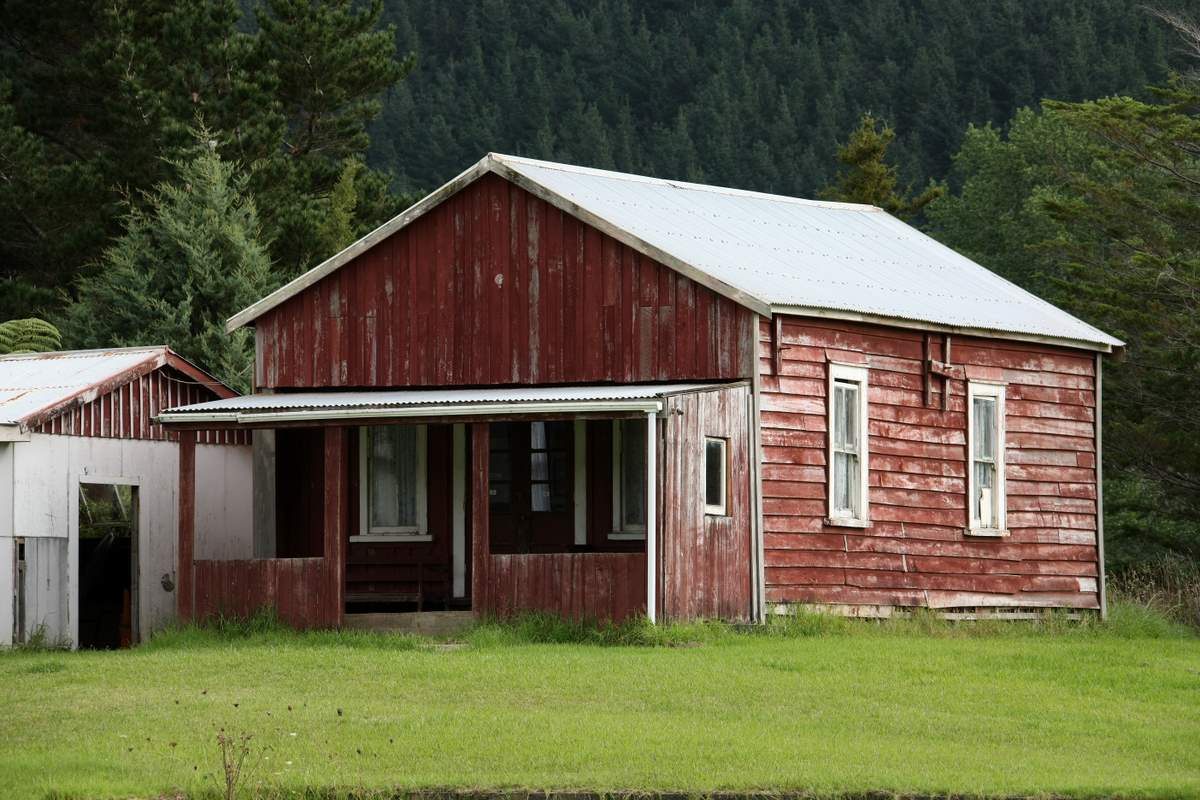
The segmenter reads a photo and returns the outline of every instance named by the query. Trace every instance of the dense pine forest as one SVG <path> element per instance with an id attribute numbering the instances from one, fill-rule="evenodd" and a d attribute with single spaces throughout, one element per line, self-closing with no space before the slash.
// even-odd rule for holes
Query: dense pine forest
<path id="1" fill-rule="evenodd" d="M 1077 100 L 1117 93 L 1139 93 L 1165 77 L 1172 46 L 1164 29 L 1133 0 L 1081 0 L 974 2 L 958 0 L 875 0 L 871 2 L 676 0 L 648 3 L 637 0 L 495 0 L 466 4 L 427 0 L 387 0 L 383 20 L 396 26 L 399 51 L 416 56 L 412 74 L 385 97 L 384 113 L 371 129 L 370 162 L 394 174 L 398 191 L 428 190 L 456 174 L 488 150 L 681 179 L 811 197 L 831 180 L 835 169 L 834 148 L 867 110 L 889 121 L 898 133 L 890 154 L 904 181 L 920 184 L 946 176 L 968 123 L 1006 123 L 1016 110 L 1046 99 Z"/>
<path id="2" fill-rule="evenodd" d="M 223 319 L 335 252 L 491 150 L 778 193 L 851 199 L 878 204 L 997 272 L 1129 342 L 1108 368 L 1105 416 L 1109 558 L 1117 568 L 1163 557 L 1200 558 L 1200 133 L 1200 29 L 1192 21 L 1200 2 L 1177 0 L 1157 13 L 1135 0 L 871 0 L 867 1 L 571 0 L 217 0 L 200 4 L 150 0 L 120 5 L 90 0 L 49 9 L 33 0 L 0 0 L 0 350 L 168 343 L 239 388 L 248 388 L 252 341 L 223 333 Z"/>

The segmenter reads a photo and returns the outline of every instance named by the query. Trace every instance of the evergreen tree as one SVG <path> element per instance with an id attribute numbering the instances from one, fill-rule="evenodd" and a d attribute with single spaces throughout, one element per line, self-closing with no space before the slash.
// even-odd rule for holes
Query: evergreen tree
<path id="1" fill-rule="evenodd" d="M 155 0 L 116 5 L 95 0 L 55 5 L 52 13 L 33 0 L 0 0 L 0 243 L 0 284 L 13 290 L 0 293 L 0 316 L 22 316 L 51 307 L 99 255 L 120 230 L 126 203 L 143 206 L 147 190 L 171 176 L 166 162 L 181 159 L 192 145 L 190 130 L 199 120 L 215 133 L 221 157 L 254 167 L 250 187 L 258 201 L 276 269 L 287 278 L 329 255 L 316 232 L 347 158 L 360 158 L 368 146 L 367 125 L 380 112 L 379 95 L 401 79 L 410 64 L 397 61 L 391 30 L 378 28 L 381 3 L 358 4 L 348 0 L 264 0 L 247 19 L 238 0 L 189 3 Z M 402 202 L 388 192 L 388 177 L 365 169 L 355 179 L 354 229 L 370 228 L 396 212 Z"/>
<path id="2" fill-rule="evenodd" d="M 844 145 L 840 145 L 837 152 L 841 170 L 834 185 L 821 191 L 821 197 L 844 202 L 863 203 L 876 206 L 902 219 L 912 218 L 944 193 L 944 187 L 931 183 L 924 191 L 914 196 L 907 189 L 903 195 L 896 191 L 897 169 L 886 162 L 888 148 L 896 136 L 893 129 L 867 112 L 861 117 L 859 125 Z"/>
<path id="3" fill-rule="evenodd" d="M 199 135 L 196 149 L 187 159 L 169 162 L 174 178 L 156 185 L 141 204 L 130 204 L 124 220 L 125 233 L 103 253 L 96 275 L 79 283 L 78 298 L 65 309 L 62 321 L 63 332 L 72 341 L 88 347 L 166 344 L 238 390 L 249 389 L 253 359 L 253 336 L 246 328 L 227 335 L 225 320 L 275 287 L 267 246 L 262 239 L 255 205 L 247 193 L 248 178 L 238 173 L 233 163 L 222 160 L 207 131 Z"/>

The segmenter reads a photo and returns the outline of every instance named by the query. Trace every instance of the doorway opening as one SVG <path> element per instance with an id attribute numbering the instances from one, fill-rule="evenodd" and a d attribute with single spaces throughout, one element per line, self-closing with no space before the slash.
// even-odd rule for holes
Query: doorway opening
<path id="1" fill-rule="evenodd" d="M 112 649 L 128 647 L 138 641 L 138 530 L 138 487 L 134 485 L 81 482 L 79 486 L 78 553 L 79 584 L 78 611 L 78 647 L 90 649 Z"/>

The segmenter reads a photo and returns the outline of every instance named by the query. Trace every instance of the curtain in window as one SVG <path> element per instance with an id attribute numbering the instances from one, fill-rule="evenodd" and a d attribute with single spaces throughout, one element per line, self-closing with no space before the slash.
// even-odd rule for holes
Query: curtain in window
<path id="1" fill-rule="evenodd" d="M 622 526 L 637 527 L 646 525 L 646 425 L 633 420 L 624 420 L 621 425 L 621 516 Z"/>
<path id="2" fill-rule="evenodd" d="M 413 527 L 417 525 L 416 497 L 417 491 L 416 456 L 417 428 L 412 425 L 396 426 L 375 426 L 370 429 L 370 527 L 375 528 Z"/>

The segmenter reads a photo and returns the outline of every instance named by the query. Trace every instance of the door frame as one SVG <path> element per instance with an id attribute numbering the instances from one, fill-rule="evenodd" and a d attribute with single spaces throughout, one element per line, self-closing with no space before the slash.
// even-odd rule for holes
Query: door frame
<path id="1" fill-rule="evenodd" d="M 142 538 L 148 530 L 148 503 L 144 502 L 141 490 L 143 482 L 141 476 L 116 476 L 83 472 L 76 472 L 69 477 L 68 506 L 69 519 L 68 552 L 68 615 L 71 649 L 79 650 L 79 583 L 80 575 L 79 552 L 79 497 L 81 485 L 87 484 L 132 486 L 137 492 L 137 511 L 134 534 L 131 538 L 131 598 L 130 602 L 131 644 L 135 645 L 141 643 L 141 560 Z"/>

